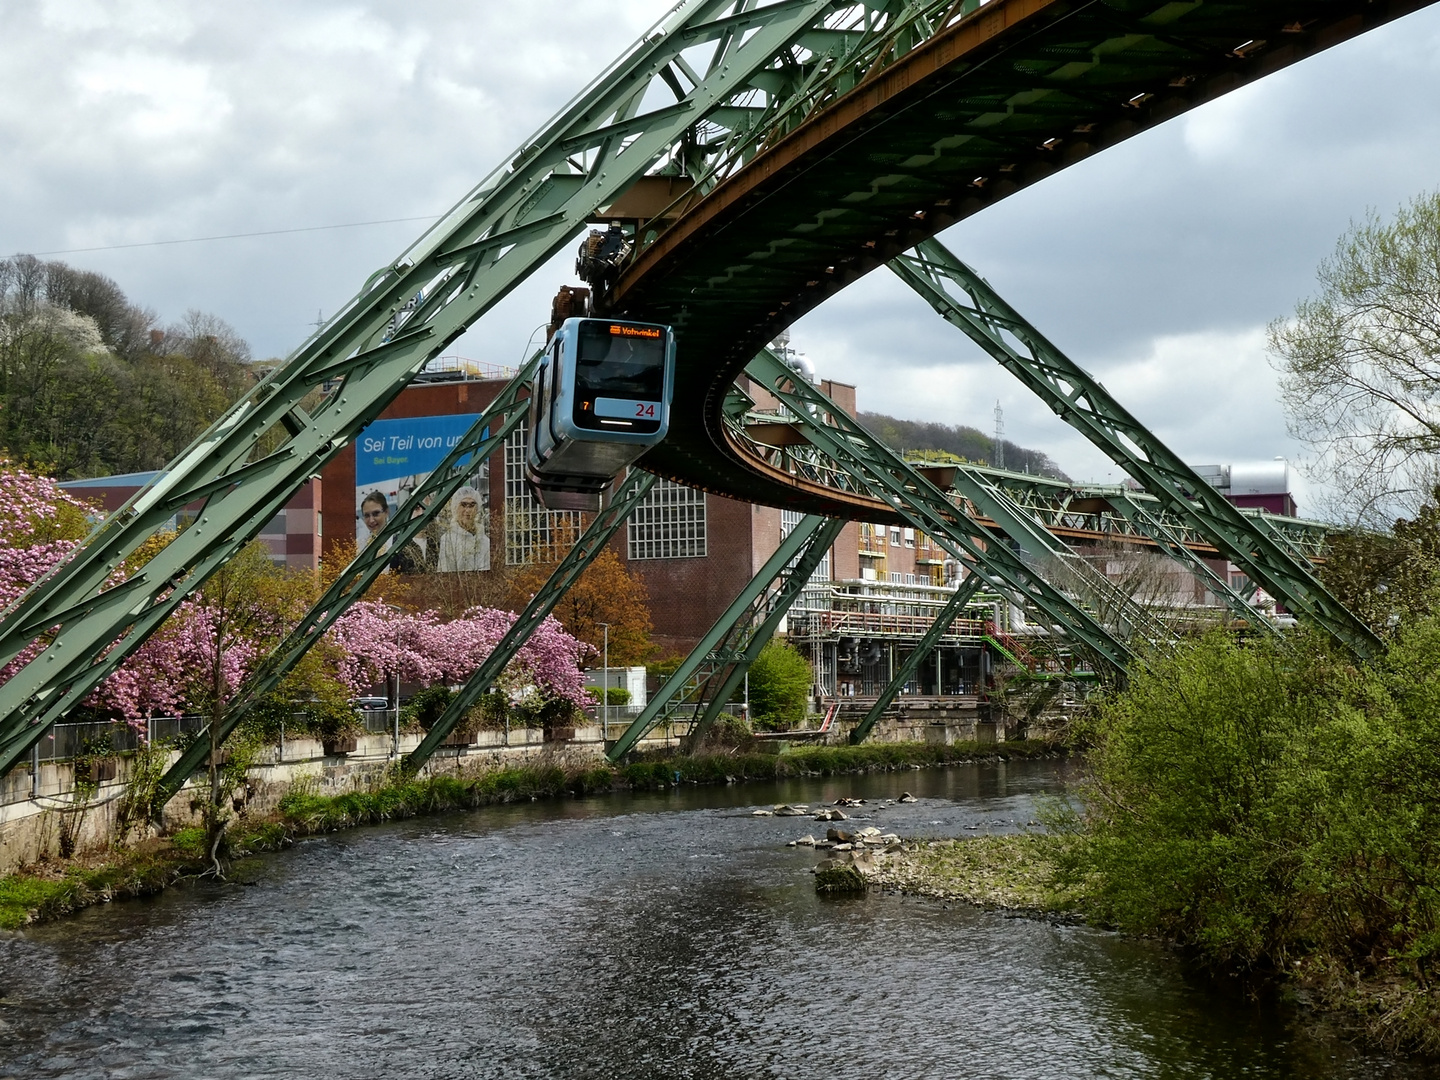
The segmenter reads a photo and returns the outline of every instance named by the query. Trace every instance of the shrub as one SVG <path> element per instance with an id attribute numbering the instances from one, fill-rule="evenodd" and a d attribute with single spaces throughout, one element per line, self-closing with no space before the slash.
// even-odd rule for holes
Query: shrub
<path id="1" fill-rule="evenodd" d="M 749 673 L 749 701 L 756 726 L 770 730 L 786 730 L 796 727 L 804 720 L 812 679 L 809 662 L 793 647 L 777 638 L 767 643 L 751 665 Z"/>
<path id="2" fill-rule="evenodd" d="M 1440 624 L 1430 619 L 1402 633 L 1388 655 L 1358 670 L 1309 637 L 1241 644 L 1217 635 L 1134 670 L 1129 688 L 1101 705 L 1094 722 L 1093 782 L 1085 799 L 1088 833 L 1073 846 L 1066 873 L 1091 879 L 1097 915 L 1128 930 L 1166 935 L 1227 966 L 1291 965 L 1298 956 L 1321 956 L 1354 971 L 1410 974 L 1429 985 L 1440 942 L 1440 723 Z"/>

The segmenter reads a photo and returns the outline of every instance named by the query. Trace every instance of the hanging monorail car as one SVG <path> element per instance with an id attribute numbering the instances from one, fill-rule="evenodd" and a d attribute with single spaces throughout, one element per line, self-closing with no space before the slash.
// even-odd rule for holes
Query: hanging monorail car
<path id="1" fill-rule="evenodd" d="M 667 434 L 674 365 L 674 342 L 669 326 L 591 318 L 567 318 L 551 339 L 531 392 L 528 476 L 540 500 L 551 509 L 598 510 L 601 493 L 621 471 Z"/>

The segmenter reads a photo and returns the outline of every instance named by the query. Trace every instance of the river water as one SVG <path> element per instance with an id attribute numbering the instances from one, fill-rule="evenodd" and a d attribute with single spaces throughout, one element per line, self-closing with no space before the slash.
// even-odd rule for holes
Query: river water
<path id="1" fill-rule="evenodd" d="M 898 896 L 817 897 L 810 869 L 817 856 L 784 843 L 827 826 L 802 818 L 753 817 L 750 810 L 775 803 L 918 795 L 919 802 L 856 815 L 901 835 L 953 836 L 1021 827 L 1035 816 L 1035 796 L 1064 790 L 1065 767 L 1049 762 L 1016 762 L 874 776 L 699 789 L 486 809 L 308 839 L 292 850 L 239 863 L 239 883 L 177 889 L 152 900 L 101 906 L 59 922 L 0 937 L 0 1077 L 409 1078 L 490 1077 L 858 1078 L 1403 1077 L 1426 1075 L 1422 1068 L 1366 1055 L 1284 1006 L 1202 978 L 1161 947 L 1101 932 Z"/>

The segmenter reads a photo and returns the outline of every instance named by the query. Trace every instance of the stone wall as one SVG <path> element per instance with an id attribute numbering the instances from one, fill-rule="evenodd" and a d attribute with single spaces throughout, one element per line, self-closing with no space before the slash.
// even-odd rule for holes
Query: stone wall
<path id="1" fill-rule="evenodd" d="M 118 814 L 133 766 L 132 758 L 122 757 L 115 761 L 116 775 L 101 782 L 92 798 L 81 807 L 74 801 L 74 766 L 68 761 L 41 764 L 38 775 L 22 764 L 0 780 L 0 875 L 24 865 L 59 855 L 63 829 L 70 829 L 76 853 L 100 851 L 114 842 Z M 336 795 L 373 785 L 394 760 L 393 738 L 388 733 L 361 736 L 353 753 L 327 756 L 318 739 L 289 739 L 280 747 L 265 748 L 249 772 L 243 803 L 248 813 L 263 816 L 274 812 L 283 796 L 298 779 L 316 785 L 321 794 Z M 540 729 L 515 729 L 508 732 L 479 732 L 471 746 L 442 746 L 426 765 L 424 775 L 497 766 L 547 758 L 571 765 L 603 758 L 604 745 L 600 726 L 577 728 L 574 741 L 547 744 Z M 165 808 L 164 829 L 169 831 L 197 823 L 203 775 L 184 788 Z M 402 756 L 419 745 L 420 735 L 403 735 L 399 747 Z"/>

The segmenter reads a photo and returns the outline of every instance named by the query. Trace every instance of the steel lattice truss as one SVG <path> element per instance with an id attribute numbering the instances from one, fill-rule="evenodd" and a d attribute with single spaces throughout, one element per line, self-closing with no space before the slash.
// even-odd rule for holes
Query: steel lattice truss
<path id="1" fill-rule="evenodd" d="M 672 436 L 642 462 L 653 471 L 731 495 L 864 520 L 926 518 L 922 528 L 939 538 L 945 520 L 973 541 L 976 567 L 983 541 L 941 495 L 850 445 L 832 447 L 845 468 L 828 473 L 833 486 L 765 473 L 726 432 L 727 388 L 762 343 L 829 294 L 953 222 L 1084 156 L 1430 0 L 1216 0 L 1198 5 L 1139 0 L 994 0 L 988 3 L 815 0 L 684 0 L 405 252 L 372 275 L 334 318 L 185 451 L 159 479 L 98 528 L 77 555 L 10 607 L 0 627 L 0 666 L 38 645 L 40 651 L 0 688 L 0 755 L 12 762 L 66 707 L 85 696 L 400 392 L 413 375 L 591 222 L 619 214 L 627 197 L 670 202 L 636 213 L 635 256 L 606 299 L 615 310 L 674 324 L 682 347 Z M 1187 497 L 1198 502 L 1203 534 L 1287 604 L 1364 654 L 1375 641 L 1313 581 L 1293 528 L 1210 505 L 1154 453 L 1142 455 L 1173 490 L 1139 479 L 1182 518 Z M 988 580 L 1020 594 L 1109 663 L 1122 668 L 1129 652 L 1112 634 L 1016 559 Z M 178 508 L 201 503 L 195 523 L 127 575 L 124 565 Z M 967 273 L 930 251 L 909 269 L 942 292 Z M 997 329 L 1010 314 L 970 290 L 974 325 Z M 919 493 L 923 511 L 897 504 L 902 489 Z M 358 564 L 346 576 L 355 584 L 373 567 Z M 328 616 L 312 613 L 306 635 Z"/>
<path id="2" fill-rule="evenodd" d="M 606 754 L 613 761 L 625 756 L 648 732 L 672 719 L 684 706 L 707 703 L 691 730 L 692 741 L 698 738 L 727 704 L 759 652 L 768 642 L 836 539 L 845 522 L 811 515 L 802 519 L 782 541 L 776 551 L 698 643 Z"/>
<path id="3" fill-rule="evenodd" d="M 836 3 L 831 0 L 688 0 L 657 24 L 547 125 L 391 264 L 375 272 L 336 316 L 172 463 L 165 474 L 99 527 L 77 555 L 22 597 L 0 623 L 0 666 L 40 639 L 47 647 L 0 688 L 0 742 L 9 758 L 23 752 L 63 710 L 94 688 L 224 561 L 259 532 L 292 495 L 392 400 L 416 372 L 645 175 L 693 181 L 701 192 L 744 164 L 760 144 L 904 52 L 946 4 Z M 122 565 L 177 509 L 202 501 L 195 523 L 121 582 Z"/>
<path id="4" fill-rule="evenodd" d="M 968 335 L 1055 411 L 1140 482 L 1167 510 L 1214 544 L 1224 555 L 1293 610 L 1362 657 L 1380 648 L 1375 635 L 1331 596 L 1314 575 L 1308 561 L 1265 529 L 1259 528 L 1128 412 L 1092 377 L 1060 351 L 991 289 L 986 282 L 934 239 L 920 244 L 917 255 L 894 259 L 892 269 L 926 299 L 942 317 Z"/>
<path id="5" fill-rule="evenodd" d="M 1126 616 L 1113 631 L 1068 595 L 1047 582 L 1040 572 L 955 506 L 935 484 L 882 444 L 818 390 L 802 379 L 774 353 L 767 350 L 756 357 L 745 372 L 785 406 L 791 421 L 822 454 L 844 471 L 857 489 L 880 494 L 889 511 L 930 536 L 953 558 L 1000 593 L 1013 597 L 1044 627 L 1055 628 L 1118 672 L 1123 672 L 1135 654 L 1125 632 L 1137 630 L 1146 618 L 1129 611 L 1136 606 L 1117 596 L 1109 614 Z M 1135 641 L 1136 645 L 1163 646 L 1171 635 L 1162 629 L 1157 640 Z"/>

